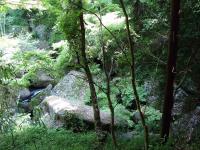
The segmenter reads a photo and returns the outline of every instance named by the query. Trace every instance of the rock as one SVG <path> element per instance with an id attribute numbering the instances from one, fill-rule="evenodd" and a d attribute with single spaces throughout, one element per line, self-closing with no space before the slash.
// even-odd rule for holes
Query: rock
<path id="1" fill-rule="evenodd" d="M 184 116 L 172 124 L 172 133 L 173 133 L 175 137 L 177 137 L 182 140 L 186 142 L 190 142 L 192 139 L 196 138 L 200 138 L 200 107 L 199 105 L 195 110 L 187 114 L 183 115 Z"/>
<path id="2" fill-rule="evenodd" d="M 39 25 L 34 28 L 33 27 L 33 32 L 35 32 L 37 36 L 40 40 L 46 40 L 48 35 L 47 28 L 47 26 L 45 25 L 41 25 L 43 24 Z"/>
<path id="3" fill-rule="evenodd" d="M 39 93 L 35 95 L 31 100 L 30 104 L 33 109 L 34 107 L 39 105 L 45 98 L 45 97 L 50 96 L 51 92 L 53 86 L 51 84 L 49 85 L 44 89 L 38 92 Z"/>
<path id="4" fill-rule="evenodd" d="M 48 87 L 40 91 L 36 91 L 38 92 L 32 95 L 34 96 L 27 98 L 29 99 L 22 100 L 18 103 L 18 107 L 23 109 L 25 113 L 31 113 L 33 111 L 34 107 L 38 106 L 44 99 L 47 96 L 49 96 L 52 88 L 52 85 L 48 85 L 50 86 L 46 86 Z"/>
<path id="5" fill-rule="evenodd" d="M 129 140 L 134 139 L 132 138 L 138 134 L 134 131 L 128 131 L 130 132 L 120 133 L 119 134 L 119 138 L 123 140 Z"/>
<path id="6" fill-rule="evenodd" d="M 134 114 L 133 112 L 132 120 L 136 123 L 138 123 L 141 119 L 140 114 L 137 110 Z"/>
<path id="7" fill-rule="evenodd" d="M 86 92 L 86 91 L 89 87 L 88 88 L 88 83 L 86 82 L 85 75 L 83 73 L 76 71 L 71 71 L 53 88 L 51 95 L 58 96 L 67 99 L 71 101 L 79 101 L 79 103 L 84 103 L 84 99 Z"/>
<path id="8" fill-rule="evenodd" d="M 155 104 L 158 103 L 159 99 L 159 95 L 157 87 L 158 89 L 159 85 L 159 82 L 156 81 L 152 79 L 151 80 L 145 81 L 144 84 L 144 89 L 147 94 L 147 103 L 152 106 L 153 106 L 157 105 Z"/>
<path id="9" fill-rule="evenodd" d="M 152 41 L 150 45 L 153 50 L 157 51 L 163 48 L 164 47 L 166 47 L 168 43 L 168 36 L 164 35 L 155 35 L 155 39 L 153 40 Z"/>
<path id="10" fill-rule="evenodd" d="M 28 98 L 31 94 L 30 90 L 26 88 L 22 89 L 19 91 L 19 98 L 20 100 L 24 100 Z"/>
<path id="11" fill-rule="evenodd" d="M 54 79 L 44 71 L 40 70 L 41 71 L 38 71 L 35 78 L 31 80 L 31 87 L 40 88 L 47 87 L 49 84 L 53 84 L 54 83 Z"/>
<path id="12" fill-rule="evenodd" d="M 69 122 L 70 124 L 72 120 L 68 119 L 70 118 L 74 118 L 72 119 L 77 121 L 75 122 L 82 120 L 84 123 L 93 125 L 94 123 L 93 108 L 90 106 L 84 105 L 84 104 L 77 101 L 77 102 L 72 101 L 70 100 L 55 96 L 52 96 L 48 97 L 41 103 L 41 107 L 43 116 L 41 118 L 44 124 L 48 127 L 59 127 L 68 126 Z M 110 117 L 110 113 L 101 111 L 101 119 L 102 125 L 104 129 L 109 129 L 110 122 L 111 118 Z M 120 120 L 119 118 L 115 118 L 115 126 L 121 127 L 126 125 L 127 124 L 125 120 Z"/>
<path id="13" fill-rule="evenodd" d="M 37 44 L 37 48 L 41 50 L 49 49 L 50 47 L 48 41 L 39 41 Z"/>
<path id="14" fill-rule="evenodd" d="M 51 96 L 45 98 L 45 100 L 41 103 L 40 107 L 41 115 L 40 120 L 48 127 L 67 127 L 71 126 L 71 127 L 92 129 L 94 128 L 94 124 L 93 107 L 91 106 L 87 106 L 84 101 L 84 99 L 86 92 L 89 88 L 88 84 L 86 81 L 85 76 L 83 73 L 76 71 L 71 71 L 55 86 L 51 92 Z M 101 119 L 103 126 L 104 130 L 109 130 L 110 122 L 110 113 L 101 111 Z M 128 125 L 127 120 L 116 117 L 115 125 L 120 127 Z"/>
<path id="15" fill-rule="evenodd" d="M 31 113 L 32 109 L 33 110 L 30 104 L 30 101 L 26 100 L 25 101 L 19 102 L 18 105 L 19 108 L 23 109 L 23 112 L 27 113 Z"/>
<path id="16" fill-rule="evenodd" d="M 178 88 L 180 89 L 177 89 L 175 94 L 174 97 L 176 102 L 183 102 L 184 100 L 188 95 L 182 88 Z"/>

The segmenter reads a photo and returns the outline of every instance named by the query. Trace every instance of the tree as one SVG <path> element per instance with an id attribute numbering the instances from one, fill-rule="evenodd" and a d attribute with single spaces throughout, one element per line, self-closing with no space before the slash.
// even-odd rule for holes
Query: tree
<path id="1" fill-rule="evenodd" d="M 135 67 L 135 54 L 134 43 L 131 35 L 129 19 L 123 0 L 120 0 L 120 4 L 121 4 L 124 15 L 125 15 L 126 23 L 127 34 L 128 38 L 129 48 L 131 56 L 131 75 L 132 79 L 131 80 L 133 91 L 136 101 L 137 108 L 139 112 L 141 119 L 142 124 L 144 129 L 145 147 L 145 150 L 149 149 L 148 148 L 148 142 L 149 144 L 148 135 L 148 128 L 145 122 L 145 119 L 141 109 L 140 102 L 139 93 L 138 95 L 136 84 Z"/>
<path id="2" fill-rule="evenodd" d="M 110 84 L 111 80 L 111 76 L 113 64 L 111 63 L 108 67 L 108 59 L 112 59 L 112 56 L 108 56 L 107 52 L 106 54 L 105 45 L 104 38 L 102 28 L 103 30 L 103 27 L 101 23 L 100 24 L 100 29 L 101 35 L 100 39 L 102 52 L 103 56 L 103 65 L 104 71 L 106 78 L 106 91 L 105 93 L 107 97 L 109 109 L 110 109 L 111 117 L 110 129 L 113 142 L 113 143 L 116 148 L 117 144 L 116 138 L 115 134 L 114 125 L 115 120 L 114 109 L 111 98 L 111 89 Z M 100 11 L 100 22 L 102 22 L 102 18 L 101 13 Z"/>
<path id="3" fill-rule="evenodd" d="M 169 41 L 169 53 L 168 58 L 167 73 L 167 77 L 166 86 L 164 103 L 163 110 L 161 130 L 161 138 L 163 138 L 165 142 L 169 136 L 170 124 L 172 116 L 172 114 L 171 116 L 174 100 L 173 94 L 174 92 L 174 81 L 176 73 L 176 64 L 178 49 L 178 40 L 179 22 L 180 4 L 180 0 L 172 0 L 171 3 L 171 21 Z"/>
<path id="4" fill-rule="evenodd" d="M 80 17 L 79 15 L 80 23 L 81 40 L 81 55 L 83 63 L 83 67 L 86 73 L 89 84 L 91 97 L 93 108 L 94 114 L 95 126 L 97 134 L 98 135 L 102 134 L 101 133 L 101 124 L 100 115 L 99 106 L 98 106 L 96 90 L 94 84 L 93 78 L 91 72 L 89 68 L 89 66 L 86 54 L 86 45 L 85 40 L 86 42 L 85 35 L 85 27 L 84 22 L 83 11 L 80 11 Z M 82 9 L 82 2 L 81 0 L 79 1 L 80 5 L 80 9 Z"/>

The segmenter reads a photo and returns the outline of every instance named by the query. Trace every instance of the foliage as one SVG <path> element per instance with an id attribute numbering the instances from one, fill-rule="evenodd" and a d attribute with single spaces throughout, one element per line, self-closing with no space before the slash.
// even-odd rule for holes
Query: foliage
<path id="1" fill-rule="evenodd" d="M 11 64 L 7 64 L 3 63 L 0 59 L 0 78 L 1 76 L 0 80 L 0 84 L 8 84 L 11 79 L 13 79 L 14 75 L 13 66 Z"/>
<path id="2" fill-rule="evenodd" d="M 61 77 L 67 72 L 68 72 L 69 68 L 69 67 L 74 65 L 75 68 L 75 65 L 73 64 L 74 58 L 73 60 L 74 56 L 73 58 L 73 52 L 69 49 L 69 45 L 67 41 L 62 41 L 58 43 L 62 43 L 62 42 L 64 43 L 60 46 L 56 48 L 59 48 L 60 49 L 60 53 L 58 53 L 58 57 L 57 57 L 54 65 L 54 69 L 56 70 L 58 76 Z"/>
<path id="3" fill-rule="evenodd" d="M 16 106 L 16 104 L 15 100 L 16 96 L 15 92 L 14 87 L 9 86 L 10 81 L 14 79 L 14 75 L 13 66 L 9 63 L 4 63 L 4 59 L 3 61 L 1 52 L 0 55 L 0 131 L 1 133 L 10 132 L 12 133 L 12 131 L 14 124 L 12 120 L 13 113 Z"/>
<path id="4" fill-rule="evenodd" d="M 92 149 L 91 144 L 92 146 L 95 142 L 95 137 L 94 133 L 85 133 L 79 134 L 81 133 L 76 134 L 70 131 L 62 130 L 63 129 L 55 130 L 50 130 L 43 128 L 33 127 L 35 128 L 31 128 L 25 129 L 20 132 L 15 133 L 14 138 L 14 143 L 12 143 L 10 135 L 3 136 L 1 135 L 0 149 L 5 149 L 9 150 L 13 149 L 14 146 L 16 150 L 17 149 L 28 149 L 32 150 L 33 149 L 42 149 L 40 150 L 49 149 L 67 149 L 71 150 L 78 149 Z M 3 138 L 4 140 L 1 139 Z"/>
<path id="5" fill-rule="evenodd" d="M 73 133 L 73 132 L 61 129 L 47 129 L 39 127 L 31 127 L 33 128 L 28 128 L 21 131 L 15 132 L 13 136 L 14 138 L 14 143 L 12 140 L 12 135 L 6 134 L 8 135 L 1 134 L 0 137 L 0 149 L 5 149 L 9 150 L 13 149 L 13 147 L 17 150 L 24 149 L 28 149 L 32 150 L 36 149 L 41 150 L 51 149 L 76 150 L 86 150 L 84 149 L 90 150 L 94 149 L 98 143 L 97 144 L 95 133 L 93 132 Z M 120 149 L 130 150 L 134 148 L 134 149 L 139 150 L 143 149 L 143 137 L 141 136 L 137 136 L 130 140 L 126 139 L 124 139 L 119 137 L 118 140 L 119 145 L 118 145 Z M 171 140 L 165 145 L 160 145 L 159 142 L 159 138 L 152 136 L 151 139 L 150 146 L 150 150 L 173 150 L 176 146 L 176 145 L 173 140 Z M 186 149 L 191 150 L 198 150 L 199 145 L 199 141 L 195 141 L 197 142 L 189 144 L 183 143 L 182 144 Z M 113 150 L 115 149 L 112 144 L 110 137 L 107 138 L 104 148 L 106 150 Z"/>
<path id="6" fill-rule="evenodd" d="M 72 130 L 74 132 L 81 132 L 89 130 L 90 126 L 82 120 L 77 118 L 74 114 L 69 113 L 65 113 L 65 119 L 64 117 L 65 124 L 64 128 L 68 130 Z"/>
<path id="7" fill-rule="evenodd" d="M 0 84 L 0 96 L 1 94 L 0 101 L 0 132 L 3 133 L 12 133 L 13 131 L 14 123 L 12 119 L 13 115 L 14 112 L 16 107 L 16 103 L 15 100 L 17 96 L 13 93 L 17 92 L 12 88 L 9 86 L 4 84 Z"/>
<path id="8" fill-rule="evenodd" d="M 54 62 L 48 54 L 47 52 L 39 51 L 28 51 L 24 52 L 19 52 L 15 54 L 14 59 L 17 63 L 16 67 L 15 69 L 16 73 L 20 73 L 20 71 L 26 72 L 25 73 L 17 82 L 17 84 L 24 86 L 29 86 L 30 84 L 31 79 L 34 79 L 36 76 L 38 72 L 38 71 L 43 70 L 48 72 L 54 75 L 54 70 L 52 70 L 53 66 L 53 62 Z"/>
<path id="9" fill-rule="evenodd" d="M 139 134 L 142 129 L 140 123 L 134 124 L 131 117 L 137 112 L 134 110 L 128 110 L 127 107 L 134 102 L 134 98 L 131 84 L 129 68 L 130 66 L 130 55 L 127 51 L 128 44 L 124 20 L 118 0 L 83 0 L 84 11 L 79 5 L 78 0 L 74 1 L 70 0 L 42 0 L 47 10 L 40 10 L 34 9 L 28 10 L 20 8 L 13 10 L 4 5 L 0 5 L 0 15 L 5 16 L 5 23 L 2 19 L 0 23 L 1 32 L 6 27 L 7 33 L 13 33 L 14 36 L 18 36 L 20 32 L 31 32 L 31 30 L 39 25 L 45 25 L 48 29 L 45 31 L 48 35 L 46 39 L 50 45 L 49 50 L 40 51 L 36 50 L 30 51 L 21 51 L 17 53 L 13 59 L 14 63 L 10 63 L 6 64 L 2 58 L 0 58 L 0 124 L 1 130 L 12 134 L 12 125 L 11 121 L 12 113 L 9 108 L 14 104 L 15 95 L 11 95 L 18 92 L 12 90 L 11 85 L 29 86 L 36 76 L 38 71 L 43 70 L 58 79 L 65 75 L 69 70 L 80 69 L 81 66 L 78 61 L 83 61 L 79 58 L 80 46 L 80 37 L 79 16 L 81 11 L 84 12 L 84 16 L 86 31 L 86 52 L 91 71 L 94 76 L 97 92 L 98 102 L 101 109 L 108 112 L 107 98 L 105 93 L 106 85 L 103 69 L 102 44 L 103 42 L 106 53 L 107 64 L 111 64 L 113 60 L 113 70 L 111 73 L 111 97 L 116 116 L 129 122 L 129 129 L 134 129 Z M 159 133 L 159 122 L 161 117 L 160 108 L 156 109 L 152 107 L 152 102 L 147 100 L 154 96 L 156 97 L 156 103 L 162 103 L 164 87 L 165 72 L 167 57 L 169 22 L 169 15 L 170 5 L 169 1 L 141 0 L 136 1 L 124 0 L 129 17 L 132 36 L 135 42 L 136 72 L 137 87 L 146 121 L 152 133 Z M 181 17 L 179 44 L 180 49 L 177 72 L 176 85 L 185 77 L 181 86 L 186 92 L 188 96 L 193 99 L 199 99 L 199 82 L 200 76 L 199 72 L 200 68 L 199 39 L 200 35 L 199 28 L 200 24 L 199 20 L 200 10 L 199 0 L 188 1 L 183 0 L 180 13 Z M 15 133 L 15 143 L 9 139 L 10 135 L 5 135 L 5 141 L 0 140 L 0 148 L 11 149 L 16 145 L 16 149 L 44 149 L 43 145 L 51 144 L 46 148 L 62 149 L 66 147 L 84 149 L 91 149 L 90 145 L 95 142 L 93 133 L 80 134 L 76 134 L 66 131 L 61 131 L 49 130 L 38 128 L 33 128 L 19 133 Z M 135 149 L 141 149 L 143 142 L 140 136 L 128 141 L 120 139 L 119 144 L 120 148 Z M 173 149 L 175 144 L 172 142 L 163 147 L 158 144 L 160 141 L 152 139 L 150 149 Z M 73 116 L 69 115 L 66 119 L 69 123 L 66 128 L 74 130 L 83 124 L 77 121 Z M 156 85 L 153 93 L 149 93 L 154 87 L 145 90 L 144 84 L 146 80 Z M 91 105 L 90 96 L 88 91 L 85 98 L 86 104 Z M 107 149 L 113 149 L 112 145 L 109 141 L 105 144 Z M 103 23 L 107 28 L 103 27 L 100 30 L 100 23 L 98 16 L 101 18 Z M 56 43 L 63 43 L 61 46 L 54 48 Z M 194 144 L 185 148 L 194 147 L 199 145 Z M 37 39 L 36 34 L 32 32 L 33 37 Z M 108 29 L 114 34 L 112 36 L 107 29 Z M 199 104 L 195 104 L 193 110 Z M 80 141 L 77 140 L 80 135 Z M 45 137 L 50 137 L 49 140 Z"/>
<path id="10" fill-rule="evenodd" d="M 124 105 L 127 106 L 129 102 L 133 100 L 134 98 L 132 89 L 132 85 L 130 83 L 130 78 L 118 78 L 120 79 L 116 79 L 116 85 L 122 94 L 122 100 Z M 145 91 L 143 86 L 138 86 L 138 93 L 140 97 L 140 101 L 142 102 L 146 102 L 146 98 L 147 94 Z"/>

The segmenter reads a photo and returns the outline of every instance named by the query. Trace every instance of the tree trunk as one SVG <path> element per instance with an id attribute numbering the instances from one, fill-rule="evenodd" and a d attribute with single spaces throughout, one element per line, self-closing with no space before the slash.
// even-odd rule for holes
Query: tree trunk
<path id="1" fill-rule="evenodd" d="M 168 67 L 167 65 L 167 79 L 165 93 L 165 97 L 164 102 L 162 119 L 161 130 L 161 138 L 163 138 L 165 142 L 169 136 L 170 124 L 170 123 L 172 116 L 171 116 L 174 100 L 173 94 L 174 90 L 174 85 L 173 87 L 175 77 L 176 69 L 176 64 L 178 48 L 178 39 L 179 21 L 180 2 L 180 0 L 172 0 L 171 3 L 172 7 L 171 8 L 171 24 L 169 46 Z"/>
<path id="2" fill-rule="evenodd" d="M 90 70 L 89 67 L 88 61 L 86 55 L 85 48 L 86 50 L 85 41 L 85 27 L 84 23 L 83 12 L 81 12 L 80 15 L 80 19 L 81 35 L 81 52 L 82 60 L 84 65 L 84 69 L 86 73 L 89 84 L 91 96 L 92 103 L 93 107 L 94 115 L 95 127 L 97 134 L 101 134 L 101 126 L 100 113 L 98 105 L 97 98 L 96 90 L 94 84 L 93 78 Z"/>
<path id="3" fill-rule="evenodd" d="M 114 108 L 112 104 L 111 96 L 110 95 L 111 89 L 110 84 L 111 76 L 113 65 L 112 61 L 111 63 L 108 67 L 108 64 L 106 58 L 108 59 L 110 59 L 105 56 L 107 55 L 106 52 L 104 42 L 104 40 L 102 28 L 102 24 L 100 24 L 100 28 L 101 36 L 100 38 L 102 50 L 103 56 L 103 65 L 106 78 L 106 94 L 108 102 L 109 110 L 110 108 L 111 117 L 110 130 L 112 138 L 113 143 L 115 147 L 117 147 L 117 143 L 115 134 L 114 123 L 115 120 L 114 115 L 115 117 L 114 112 Z M 102 21 L 102 17 L 100 16 L 101 21 Z M 100 14 L 101 16 L 101 13 Z"/>
<path id="4" fill-rule="evenodd" d="M 137 108 L 139 112 L 141 119 L 142 125 L 144 129 L 145 148 L 145 150 L 149 149 L 148 148 L 149 143 L 148 132 L 148 128 L 145 122 L 145 119 L 143 114 L 141 110 L 140 101 L 140 100 L 137 90 L 136 85 L 135 68 L 135 56 L 134 52 L 135 54 L 134 44 L 133 40 L 131 36 L 129 20 L 128 15 L 126 11 L 125 6 L 123 0 L 120 0 L 120 3 L 122 7 L 126 20 L 126 25 L 128 40 L 129 44 L 129 48 L 131 55 L 131 66 L 132 86 L 136 101 Z"/>

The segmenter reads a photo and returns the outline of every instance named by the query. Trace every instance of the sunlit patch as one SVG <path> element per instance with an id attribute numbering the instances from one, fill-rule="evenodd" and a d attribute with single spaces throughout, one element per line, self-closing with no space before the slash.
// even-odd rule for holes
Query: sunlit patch
<path id="1" fill-rule="evenodd" d="M 101 18 L 103 25 L 109 27 L 107 26 L 115 25 L 119 25 L 125 23 L 125 17 L 121 17 L 119 14 L 119 12 L 111 12 L 101 17 Z M 84 17 L 87 23 L 86 26 L 87 29 L 95 30 L 99 30 L 97 26 L 97 25 L 101 23 L 99 22 L 98 18 L 95 15 L 87 14 L 85 15 L 84 16 Z M 100 20 L 100 15 L 99 18 Z"/>
<path id="2" fill-rule="evenodd" d="M 19 7 L 23 7 L 27 9 L 38 8 L 36 9 L 44 10 L 44 7 L 42 5 L 40 0 L 4 0 L 5 3 L 10 7 L 14 9 L 18 8 Z"/>
<path id="3" fill-rule="evenodd" d="M 125 18 L 124 17 L 120 17 L 119 14 L 119 12 L 110 12 L 112 13 L 108 13 L 104 16 L 102 16 L 102 21 L 104 25 L 109 26 L 115 24 L 115 25 L 119 24 L 124 23 Z"/>
<path id="4" fill-rule="evenodd" d="M 72 104 L 68 102 L 63 100 L 63 99 L 56 97 L 56 100 L 55 97 L 50 97 L 46 99 L 48 100 L 47 101 L 50 108 L 52 108 L 55 113 L 57 113 L 62 110 L 73 111 L 77 110 L 78 107 L 74 105 L 72 105 Z"/>

